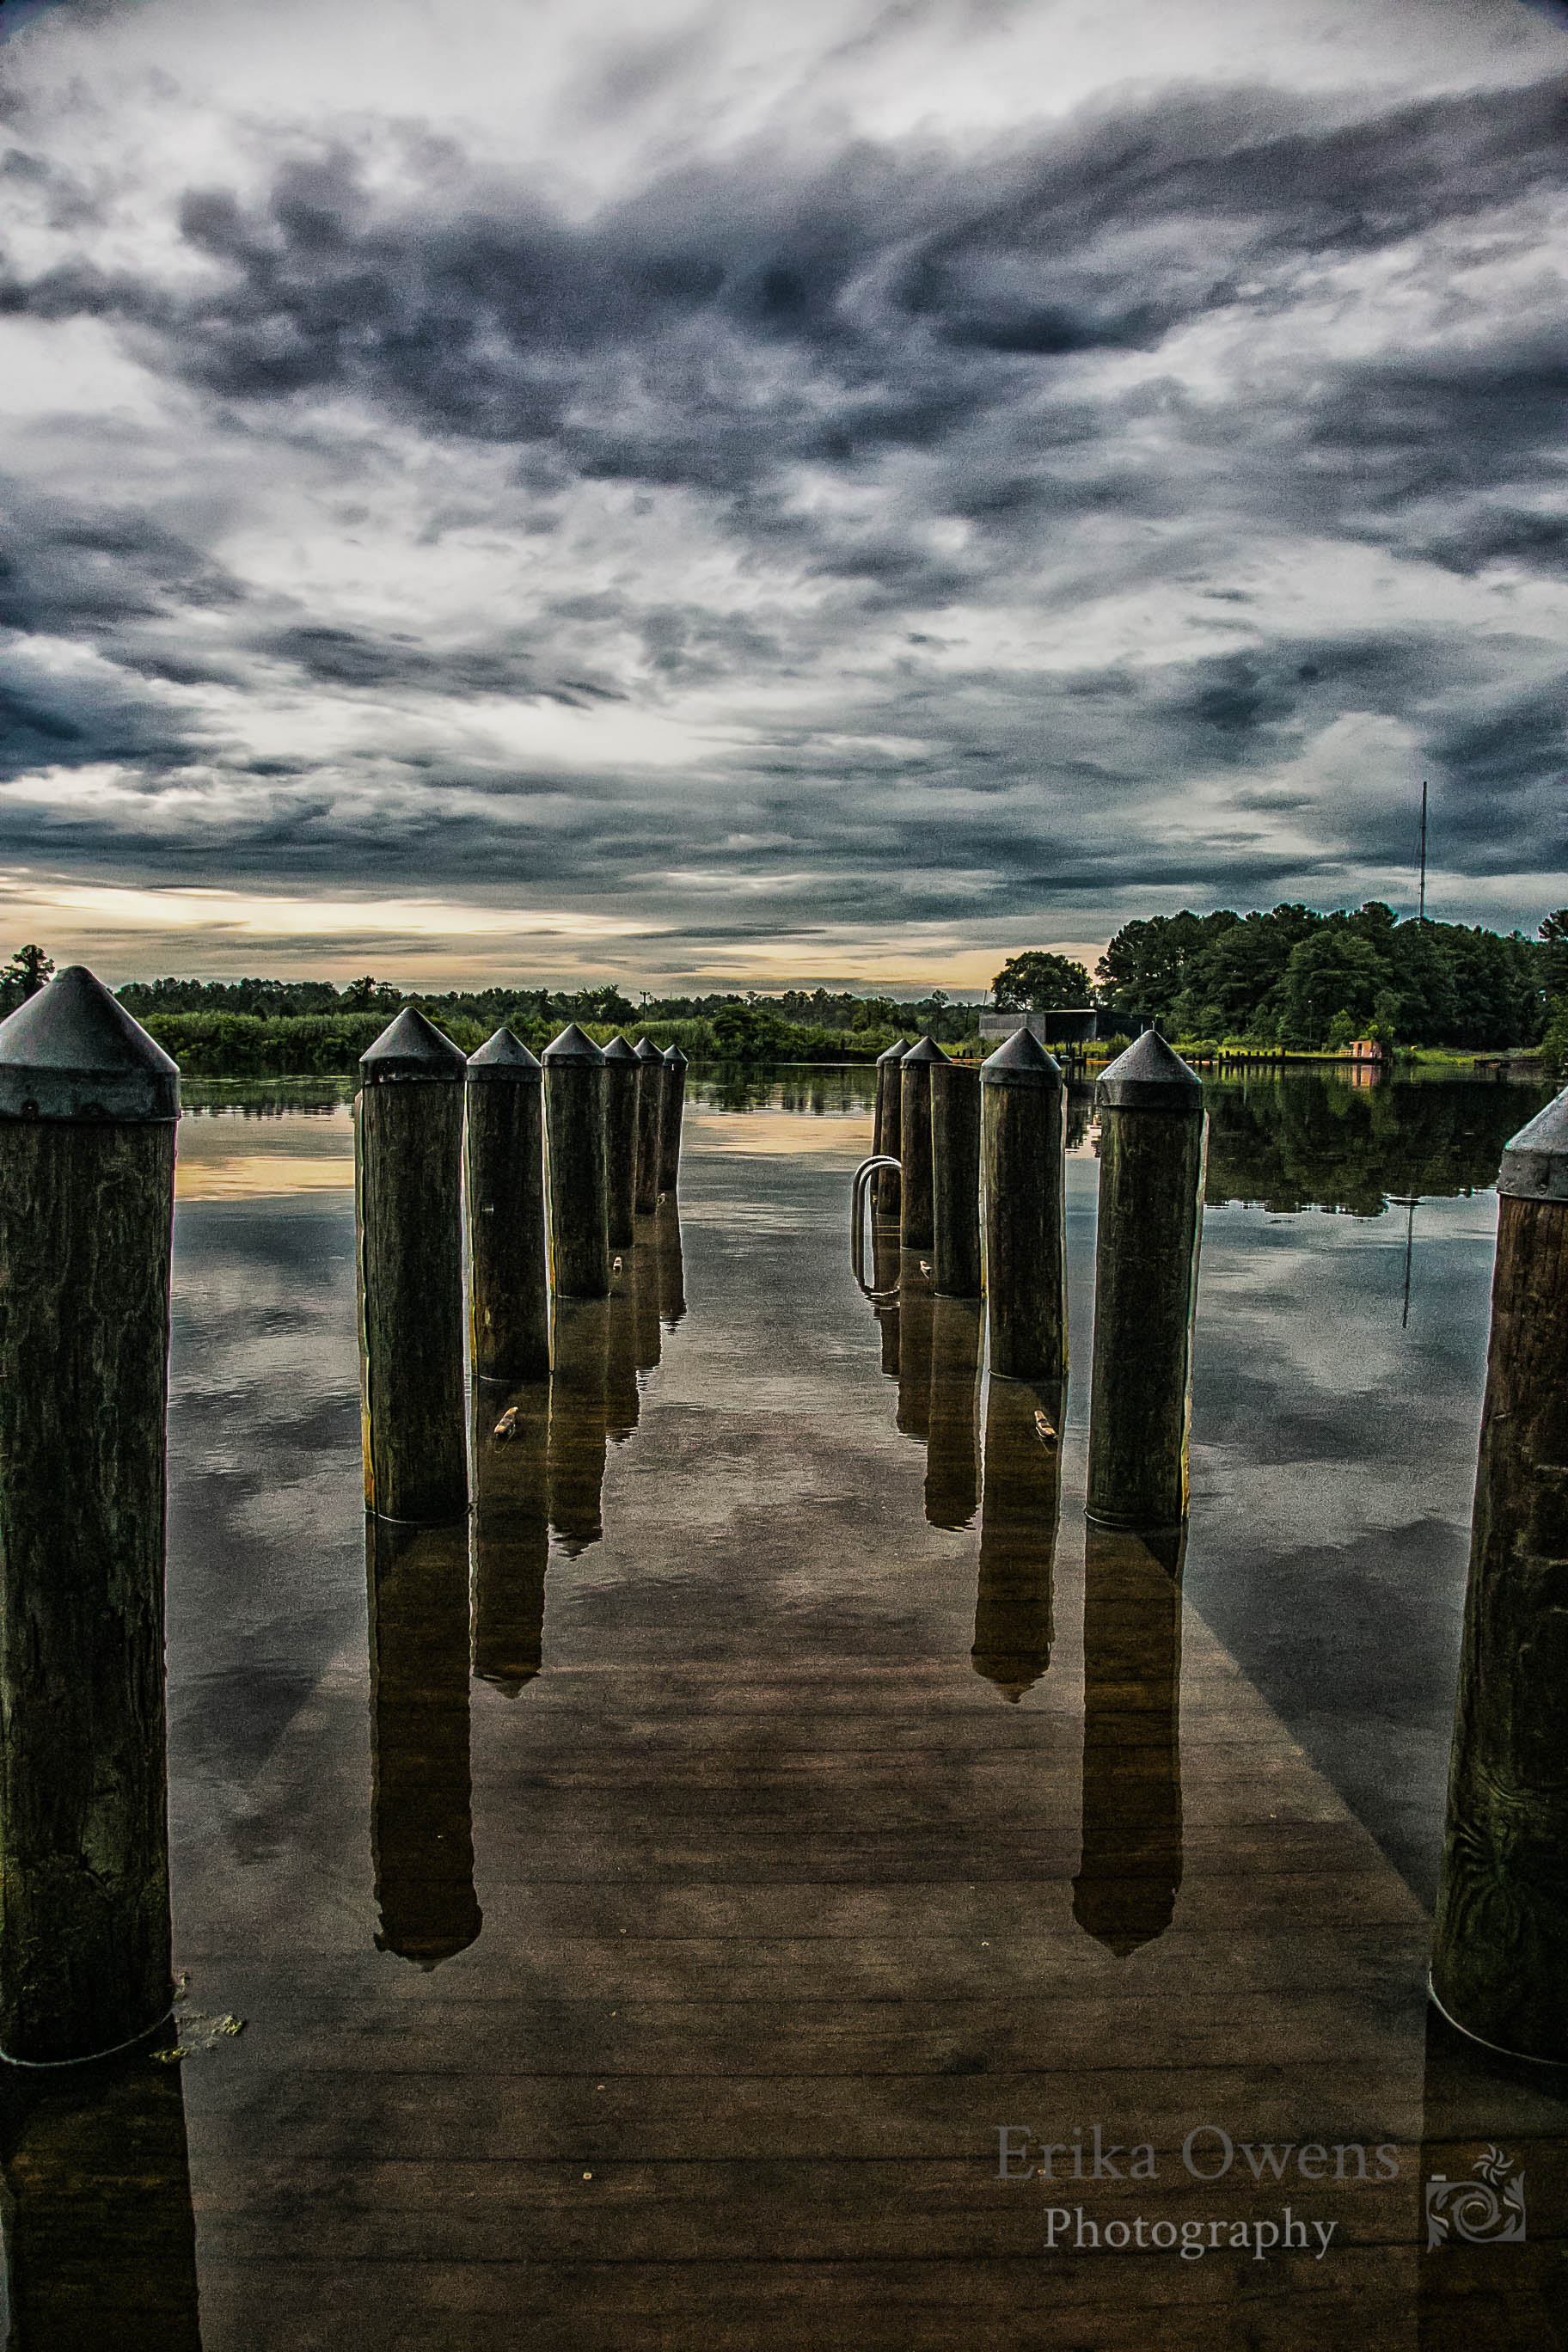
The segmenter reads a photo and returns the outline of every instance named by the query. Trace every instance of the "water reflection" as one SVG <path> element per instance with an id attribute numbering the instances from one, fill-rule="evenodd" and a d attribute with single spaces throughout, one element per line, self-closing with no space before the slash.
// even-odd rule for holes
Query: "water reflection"
<path id="1" fill-rule="evenodd" d="M 672 1195 L 660 1202 L 654 1219 L 654 1246 L 658 1316 L 667 1330 L 673 1330 L 688 1312 L 684 1288 L 684 1265 L 679 1204 Z"/>
<path id="2" fill-rule="evenodd" d="M 610 1300 L 559 1298 L 554 1302 L 547 1448 L 547 1492 L 550 1526 L 569 1557 L 576 1557 L 602 1538 L 602 1493 L 608 1429 Z"/>
<path id="3" fill-rule="evenodd" d="M 640 1412 L 635 1250 L 629 1249 L 615 1261 L 608 1307 L 606 1346 L 606 1434 L 613 1443 L 624 1443 L 637 1428 Z"/>
<path id="4" fill-rule="evenodd" d="M 376 1946 L 429 1969 L 474 1942 L 482 1917 L 474 1890 L 469 1748 L 469 1533 L 467 1520 L 449 1527 L 416 1528 L 370 1517 L 366 1520 L 372 1746 L 372 1850 L 380 1926 Z"/>
<path id="5" fill-rule="evenodd" d="M 1047 1672 L 1053 1637 L 1053 1575 L 1058 1518 L 1065 1390 L 993 1378 L 986 1395 L 978 1578 L 972 1664 L 1013 1703 Z"/>
<path id="6" fill-rule="evenodd" d="M 550 1399 L 548 1382 L 535 1381 L 510 1389 L 495 1383 L 475 1382 L 473 1405 L 474 1503 L 472 1522 L 473 1674 L 513 1697 L 541 1668 L 549 1538 L 547 1466 Z"/>
<path id="7" fill-rule="evenodd" d="M 924 1498 L 926 1520 L 933 1527 L 955 1531 L 972 1524 L 979 1501 L 979 1414 L 978 1375 L 984 1308 L 981 1300 L 939 1297 L 931 1300 L 930 1397 L 927 1418 L 927 1466 Z"/>
<path id="8" fill-rule="evenodd" d="M 847 1065 L 719 1066 L 703 1070 L 693 1067 L 688 1078 L 689 1101 L 727 1111 L 747 1111 L 772 1108 L 819 1117 L 856 1115 L 872 1108 L 875 1097 L 875 1064 Z"/>
<path id="9" fill-rule="evenodd" d="M 900 1309 L 899 1288 L 901 1254 L 897 1223 L 874 1217 L 871 1222 L 871 1289 L 878 1295 L 872 1307 L 881 1337 L 881 1370 L 886 1377 L 898 1378 L 900 1366 Z"/>
<path id="10" fill-rule="evenodd" d="M 195 2240 L 180 2066 L 156 2063 L 144 2048 L 108 2061 L 38 2073 L 0 2068 L 0 2163 L 6 2192 L 5 2228 L 5 2280 L 14 2352 L 200 2352 Z"/>
<path id="11" fill-rule="evenodd" d="M 633 1342 L 635 1364 L 639 1375 L 658 1368 L 661 1353 L 656 1219 L 651 1213 L 636 1220 L 636 1241 L 631 1261 Z"/>
<path id="12" fill-rule="evenodd" d="M 1074 1916 L 1079 1927 L 1121 1957 L 1160 1936 L 1171 1923 L 1183 1871 L 1179 1730 L 1183 1532 L 1152 1538 L 1088 1524 L 1086 1528 L 1084 1618 L 1085 1705 L 1080 1868 L 1074 1884 Z"/>
<path id="13" fill-rule="evenodd" d="M 1379 1085 L 1365 1091 L 1311 1073 L 1205 1083 L 1205 1099 L 1211 1118 L 1206 1199 L 1211 1207 L 1235 1201 L 1260 1204 L 1279 1214 L 1316 1207 L 1371 1217 L 1382 1213 L 1390 1197 L 1455 1196 L 1488 1187 L 1494 1181 L 1505 1142 L 1550 1096 L 1550 1088 L 1469 1082 Z"/>
<path id="14" fill-rule="evenodd" d="M 1430 2002 L 1426 2013 L 1423 2129 L 1419 2170 L 1422 2195 L 1417 2343 L 1420 2352 L 1469 2352 L 1479 2343 L 1505 2349 L 1562 2345 L 1567 2308 L 1562 2242 L 1554 2222 L 1568 2138 L 1568 2068 L 1509 2060 L 1460 2034 Z"/>
<path id="15" fill-rule="evenodd" d="M 931 1376 L 932 1325 L 934 1300 L 928 1262 L 914 1252 L 901 1251 L 899 1281 L 898 1400 L 895 1423 L 900 1433 L 923 1444 L 929 1437 Z"/>

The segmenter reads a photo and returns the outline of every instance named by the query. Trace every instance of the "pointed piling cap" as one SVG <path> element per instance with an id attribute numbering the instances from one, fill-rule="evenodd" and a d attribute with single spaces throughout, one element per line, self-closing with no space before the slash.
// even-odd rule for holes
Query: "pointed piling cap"
<path id="1" fill-rule="evenodd" d="M 1030 1030 L 1023 1026 L 1012 1034 L 1000 1047 L 982 1063 L 979 1075 L 982 1085 L 1027 1087 L 1044 1090 L 1060 1088 L 1063 1084 L 1061 1067 Z"/>
<path id="2" fill-rule="evenodd" d="M 0 1118 L 36 1120 L 148 1123 L 174 1121 L 180 1113 L 178 1066 L 87 967 L 71 965 L 58 971 L 48 984 L 0 1023 Z"/>
<path id="3" fill-rule="evenodd" d="M 405 1008 L 359 1059 L 363 1084 L 415 1081 L 451 1081 L 464 1079 L 468 1064 L 461 1050 L 415 1007 Z"/>
<path id="4" fill-rule="evenodd" d="M 637 1060 L 636 1051 L 622 1035 L 617 1034 L 610 1040 L 604 1049 L 604 1057 L 606 1064 L 625 1065 L 629 1064 L 635 1066 Z"/>
<path id="5" fill-rule="evenodd" d="M 542 1059 L 545 1066 L 563 1063 L 602 1066 L 605 1057 L 601 1050 L 586 1034 L 575 1022 L 571 1022 L 544 1049 Z"/>
<path id="6" fill-rule="evenodd" d="M 1096 1082 L 1096 1108 L 1145 1109 L 1193 1114 L 1202 1111 L 1202 1080 L 1154 1030 L 1147 1031 L 1110 1065 Z"/>
<path id="7" fill-rule="evenodd" d="M 504 1024 L 468 1061 L 468 1082 L 506 1082 L 538 1086 L 542 1079 L 539 1060 Z"/>
<path id="8" fill-rule="evenodd" d="M 900 1038 L 876 1057 L 878 1066 L 889 1065 L 902 1061 L 910 1049 L 906 1041 Z"/>
<path id="9" fill-rule="evenodd" d="M 637 1043 L 634 1050 L 637 1059 L 643 1064 L 653 1062 L 662 1063 L 663 1057 L 661 1050 L 645 1034 Z"/>
<path id="10" fill-rule="evenodd" d="M 945 1063 L 949 1058 L 939 1045 L 928 1034 L 909 1050 L 902 1058 L 905 1066 Z"/>
<path id="11" fill-rule="evenodd" d="M 665 1051 L 662 1058 L 667 1068 L 684 1070 L 688 1066 L 688 1059 L 677 1045 L 673 1045 Z"/>
<path id="12" fill-rule="evenodd" d="M 1566 1088 L 1520 1130 L 1505 1147 L 1496 1189 L 1500 1195 L 1568 1202 L 1568 1092 Z M 9 1022 L 0 1028 L 1 1042 L 11 1025 Z"/>

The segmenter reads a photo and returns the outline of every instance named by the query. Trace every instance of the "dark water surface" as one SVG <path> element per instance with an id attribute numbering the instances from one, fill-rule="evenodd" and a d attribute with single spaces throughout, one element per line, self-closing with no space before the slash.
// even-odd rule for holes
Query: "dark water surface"
<path id="1" fill-rule="evenodd" d="M 1501 1146 L 1545 1097 L 1491 1083 L 1354 1087 L 1313 1077 L 1214 1085 L 1185 1563 L 1082 1528 L 1097 1168 L 1087 1097 L 1074 1105 L 1069 1183 L 1073 1379 L 1066 1403 L 980 1378 L 978 1307 L 933 1298 L 914 1261 L 897 1306 L 867 1302 L 847 1263 L 847 1177 L 869 1148 L 870 1073 L 795 1071 L 690 1084 L 680 1206 L 644 1230 L 607 1309 L 570 1317 L 552 1390 L 477 1399 L 475 1530 L 365 1534 L 361 1486 L 347 1091 L 329 1082 L 198 1109 L 183 1123 L 175 1277 L 169 1634 L 176 1954 L 189 1979 L 180 2064 L 135 2072 L 12 2134 L 8 2223 L 15 2342 L 345 2347 L 1449 2344 L 1485 2309 L 1488 2344 L 1564 2343 L 1563 2106 L 1430 2028 L 1423 2001 L 1476 1454 Z M 1509 2137 L 1531 2144 L 1531 2246 L 1423 2252 L 1422 2181 Z M 1075 2247 L 1048 2215 L 1252 2225 L 1285 2204 L 1333 2226 L 1327 2253 Z M 1200 2182 L 1182 2146 L 1206 2125 L 1248 2145 L 1388 2147 L 1394 2179 L 1229 2172 Z M 998 2126 L 1081 2147 L 1097 2124 L 1154 2167 L 1148 2185 L 997 2179 Z M 77 2226 L 106 2249 L 121 2335 L 85 2322 Z"/>

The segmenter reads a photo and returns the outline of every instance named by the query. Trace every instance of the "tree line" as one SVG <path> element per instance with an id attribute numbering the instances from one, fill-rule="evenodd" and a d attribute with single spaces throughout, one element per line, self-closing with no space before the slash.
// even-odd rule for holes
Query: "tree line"
<path id="1" fill-rule="evenodd" d="M 1331 1049 L 1369 1035 L 1387 1045 L 1500 1050 L 1537 1045 L 1568 1008 L 1568 908 L 1545 917 L 1538 936 L 1397 917 L 1387 905 L 1373 900 L 1355 909 L 1320 913 L 1298 903 L 1243 915 L 1226 909 L 1202 916 L 1186 911 L 1127 923 L 1110 941 L 1096 972 L 1098 1000 L 1113 1010 L 1151 1013 L 1172 1037 L 1275 1045 L 1294 1050 Z"/>
<path id="2" fill-rule="evenodd" d="M 1364 1035 L 1387 1045 L 1497 1051 L 1541 1046 L 1549 1071 L 1568 1069 L 1568 908 L 1545 916 L 1536 936 L 1397 917 L 1385 903 L 1323 913 L 1292 902 L 1266 912 L 1181 912 L 1128 922 L 1110 940 L 1091 978 L 1082 962 L 1047 950 L 1028 950 L 1005 960 L 993 981 L 992 1001 L 999 1011 L 1089 1004 L 1152 1016 L 1173 1040 L 1333 1050 Z M 898 1037 L 926 1034 L 951 1046 L 976 1039 L 979 1007 L 934 990 L 916 1000 L 822 990 L 629 997 L 612 982 L 574 990 L 493 987 L 477 991 L 409 992 L 366 974 L 341 987 L 328 981 L 162 979 L 123 985 L 120 1001 L 193 1070 L 353 1070 L 363 1047 L 404 1005 L 418 1006 L 468 1048 L 504 1024 L 537 1051 L 573 1019 L 596 1036 L 646 1034 L 700 1057 L 738 1062 L 869 1059 Z M 0 968 L 0 1011 L 8 1012 L 43 984 L 54 966 L 41 947 L 26 945 Z"/>

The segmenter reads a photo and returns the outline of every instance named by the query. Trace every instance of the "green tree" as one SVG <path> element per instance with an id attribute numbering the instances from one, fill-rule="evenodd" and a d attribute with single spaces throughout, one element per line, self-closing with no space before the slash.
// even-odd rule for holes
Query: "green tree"
<path id="1" fill-rule="evenodd" d="M 1176 915 L 1131 921 L 1111 939 L 1097 967 L 1096 980 L 1101 1001 L 1112 1010 L 1172 1016 L 1178 998 L 1192 988 L 1196 963 L 1219 937 L 1240 921 L 1235 911 L 1222 910 L 1203 918 L 1184 909 Z"/>
<path id="2" fill-rule="evenodd" d="M 1183 997 L 1192 999 L 1192 1034 L 1256 1036 L 1263 1030 L 1272 1031 L 1279 1013 L 1280 990 L 1290 952 L 1301 932 L 1291 921 L 1279 919 L 1297 911 L 1281 908 L 1271 915 L 1256 912 L 1211 935 L 1188 962 L 1189 981 Z"/>
<path id="3" fill-rule="evenodd" d="M 365 974 L 345 985 L 340 1002 L 344 1011 L 397 1010 L 404 1001 L 399 991 Z"/>
<path id="4" fill-rule="evenodd" d="M 54 962 L 38 945 L 29 944 L 21 948 L 13 955 L 5 968 L 4 976 L 6 982 L 19 985 L 24 998 L 28 998 L 39 992 L 55 969 Z"/>
<path id="5" fill-rule="evenodd" d="M 1433 923 L 1407 922 L 1395 929 L 1388 943 L 1389 983 L 1399 999 L 1399 1034 L 1409 1045 L 1426 1045 L 1456 1041 L 1461 1034 L 1452 959 L 1447 941 L 1446 928 Z"/>
<path id="6" fill-rule="evenodd" d="M 581 989 L 569 1001 L 573 1018 L 581 1023 L 617 1025 L 636 1018 L 635 1009 L 629 1001 L 613 982 L 595 987 Z"/>
<path id="7" fill-rule="evenodd" d="M 1370 942 L 1343 924 L 1325 926 L 1292 949 L 1286 971 L 1279 1032 L 1285 1043 L 1304 1047 L 1317 1047 L 1328 1037 L 1336 1014 L 1344 1014 L 1351 1024 L 1351 1036 L 1363 1034 L 1387 976 L 1387 965 Z"/>
<path id="8" fill-rule="evenodd" d="M 1568 907 L 1551 912 L 1543 918 L 1539 927 L 1539 938 L 1545 945 L 1544 967 L 1542 984 L 1547 997 L 1568 1003 Z"/>
<path id="9" fill-rule="evenodd" d="M 854 1031 L 891 1029 L 897 1026 L 897 1006 L 892 1000 L 884 996 L 874 996 L 859 1000 L 850 1024 Z"/>
<path id="10" fill-rule="evenodd" d="M 790 1030 L 776 1013 L 762 1004 L 731 1000 L 713 1017 L 712 1026 L 715 1049 L 721 1059 L 751 1062 L 782 1059 L 792 1041 Z"/>
<path id="11" fill-rule="evenodd" d="M 1026 950 L 1007 960 L 992 982 L 993 1001 L 998 1010 L 1041 1011 L 1083 1005 L 1090 1001 L 1090 981 L 1086 968 L 1079 962 L 1047 950 Z"/>

